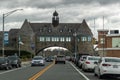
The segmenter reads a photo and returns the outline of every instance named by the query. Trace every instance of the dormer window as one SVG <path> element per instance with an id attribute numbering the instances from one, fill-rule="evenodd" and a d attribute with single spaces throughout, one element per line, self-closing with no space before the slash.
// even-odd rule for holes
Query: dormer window
<path id="1" fill-rule="evenodd" d="M 72 29 L 68 29 L 68 32 L 72 32 Z"/>
<path id="2" fill-rule="evenodd" d="M 38 30 L 41 32 L 43 32 L 43 29 Z"/>
<path id="3" fill-rule="evenodd" d="M 63 32 L 63 29 L 61 29 L 60 32 Z"/>
<path id="4" fill-rule="evenodd" d="M 50 29 L 48 29 L 48 32 L 52 32 L 52 30 Z"/>

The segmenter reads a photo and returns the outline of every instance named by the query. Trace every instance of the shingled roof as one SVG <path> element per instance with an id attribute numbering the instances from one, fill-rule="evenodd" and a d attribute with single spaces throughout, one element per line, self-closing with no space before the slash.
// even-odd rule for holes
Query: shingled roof
<path id="1" fill-rule="evenodd" d="M 85 35 L 92 36 L 92 33 L 85 20 L 82 21 L 82 23 L 58 23 L 60 24 L 56 27 L 53 27 L 52 23 L 33 23 L 29 22 L 26 20 L 24 21 L 28 23 L 26 24 L 30 24 L 27 26 L 31 27 L 31 28 L 35 34 L 39 36 L 40 35 L 54 35 L 52 34 L 57 35 L 73 35 L 74 32 L 75 34 L 75 32 L 80 35 Z M 60 32 L 61 31 L 63 32 Z"/>
<path id="2" fill-rule="evenodd" d="M 62 36 L 62 34 L 66 34 L 66 36 L 68 32 L 70 36 L 70 33 L 71 35 L 75 32 L 79 33 L 77 34 L 88 35 L 92 35 L 92 33 L 85 20 L 84 19 L 82 23 L 59 23 L 59 26 L 58 24 L 57 30 L 52 29 L 54 28 L 52 25 L 52 23 L 31 23 L 29 22 L 30 25 L 34 32 L 38 34 L 39 35 L 45 34 L 46 32 L 47 30 L 48 32 L 48 28 L 49 29 L 53 31 L 47 35 L 53 34 L 57 34 L 56 33 L 59 34 L 58 32 L 60 31 L 58 30 L 64 30 L 62 31 L 64 32 L 60 33 Z M 43 30 L 43 32 L 40 32 L 40 30 Z M 71 30 L 71 33 L 69 31 L 67 30 Z"/>

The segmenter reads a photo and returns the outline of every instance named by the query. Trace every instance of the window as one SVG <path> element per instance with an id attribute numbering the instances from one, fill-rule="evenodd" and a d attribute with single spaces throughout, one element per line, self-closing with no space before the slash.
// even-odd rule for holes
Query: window
<path id="1" fill-rule="evenodd" d="M 66 37 L 66 42 L 70 42 L 71 40 L 71 38 L 70 37 Z"/>
<path id="2" fill-rule="evenodd" d="M 116 48 L 119 47 L 120 47 L 120 38 L 118 37 L 114 38 L 112 38 L 112 47 L 115 47 L 113 48 L 117 47 Z"/>
<path id="3" fill-rule="evenodd" d="M 48 32 L 52 32 L 52 30 L 50 29 L 48 29 Z"/>
<path id="4" fill-rule="evenodd" d="M 53 36 L 52 39 L 53 43 L 55 40 L 55 38 Z"/>
<path id="5" fill-rule="evenodd" d="M 46 41 L 50 41 L 50 37 L 46 37 Z"/>
<path id="6" fill-rule="evenodd" d="M 40 32 L 43 32 L 43 29 L 40 29 Z"/>
<path id="7" fill-rule="evenodd" d="M 40 37 L 40 41 L 44 42 L 45 41 L 45 37 Z"/>
<path id="8" fill-rule="evenodd" d="M 88 40 L 89 41 L 93 40 L 92 39 L 89 35 Z"/>
<path id="9" fill-rule="evenodd" d="M 105 62 L 120 62 L 120 59 L 105 59 Z"/>
<path id="10" fill-rule="evenodd" d="M 63 32 L 63 29 L 61 29 L 60 32 Z"/>
<path id="11" fill-rule="evenodd" d="M 87 41 L 87 37 L 81 37 L 81 41 Z"/>
<path id="12" fill-rule="evenodd" d="M 63 42 L 65 41 L 65 38 L 64 37 L 60 37 L 60 41 Z"/>
<path id="13" fill-rule="evenodd" d="M 68 32 L 72 32 L 72 29 L 68 29 Z"/>
<path id="14" fill-rule="evenodd" d="M 106 43 L 104 41 L 106 40 L 104 38 L 100 38 L 100 43 L 102 44 Z"/>
<path id="15" fill-rule="evenodd" d="M 56 41 L 58 42 L 59 41 L 59 37 L 56 37 Z"/>
<path id="16" fill-rule="evenodd" d="M 57 41 L 57 37 L 54 37 L 54 41 L 56 42 Z"/>

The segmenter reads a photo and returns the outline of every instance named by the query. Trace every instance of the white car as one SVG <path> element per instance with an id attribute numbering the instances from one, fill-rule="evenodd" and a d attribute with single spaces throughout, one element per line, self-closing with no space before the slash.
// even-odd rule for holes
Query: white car
<path id="1" fill-rule="evenodd" d="M 78 67 L 81 68 L 82 68 L 82 63 L 83 65 L 84 60 L 86 60 L 86 57 L 89 55 L 82 55 L 79 60 L 78 63 Z"/>
<path id="2" fill-rule="evenodd" d="M 60 63 L 60 62 L 65 64 L 66 62 L 65 55 L 57 55 L 55 59 L 55 64 Z"/>
<path id="3" fill-rule="evenodd" d="M 82 70 L 85 71 L 89 71 L 87 70 L 93 71 L 95 66 L 96 66 L 96 64 L 100 58 L 101 57 L 95 56 L 88 56 L 87 55 L 86 60 L 85 59 L 82 65 Z"/>
<path id="4" fill-rule="evenodd" d="M 32 59 L 31 64 L 31 66 L 44 66 L 45 65 L 45 61 L 43 57 L 41 56 L 36 56 Z"/>
<path id="5" fill-rule="evenodd" d="M 104 78 L 104 76 L 109 75 L 107 76 L 111 75 L 110 76 L 118 77 L 116 76 L 120 77 L 120 58 L 114 57 L 101 57 L 97 64 L 97 66 L 95 66 L 94 71 L 94 75 L 99 77 L 100 78 Z"/>

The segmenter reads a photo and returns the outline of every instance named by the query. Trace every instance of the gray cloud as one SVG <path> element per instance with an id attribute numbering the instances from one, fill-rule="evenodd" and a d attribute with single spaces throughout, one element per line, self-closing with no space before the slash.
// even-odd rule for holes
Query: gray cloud
<path id="1" fill-rule="evenodd" d="M 73 5 L 77 4 L 81 4 L 79 5 L 84 4 L 89 5 L 95 3 L 99 3 L 97 4 L 104 5 L 111 4 L 120 3 L 120 0 L 53 0 L 55 1 L 51 0 L 45 0 L 47 1 L 43 0 L 33 0 L 35 1 L 31 0 L 23 0 L 25 1 L 19 0 L 1 0 L 0 3 L 1 7 L 11 8 L 22 7 L 20 6 L 24 7 L 22 6 L 26 7 L 30 7 L 43 8 L 53 8 L 58 7 L 62 5 L 67 6 L 65 5 L 70 5 L 75 4 Z"/>
<path id="2" fill-rule="evenodd" d="M 2 13 L 5 13 L 18 8 L 23 8 L 24 10 L 25 11 L 20 11 L 13 14 L 9 16 L 5 19 L 5 25 L 8 26 L 7 28 L 5 27 L 6 30 L 9 30 L 11 28 L 20 28 L 23 23 L 24 20 L 27 19 L 31 22 L 51 22 L 52 16 L 53 11 L 54 13 L 55 8 L 55 6 L 58 13 L 59 13 L 60 21 L 62 23 L 66 23 L 70 22 L 77 23 L 81 23 L 83 19 L 86 19 L 87 22 L 93 32 L 94 32 L 94 25 L 93 21 L 95 17 L 96 23 L 96 28 L 98 29 L 102 28 L 102 18 L 104 15 L 106 23 L 105 24 L 106 28 L 112 28 L 110 29 L 119 28 L 120 12 L 120 0 L 53 0 L 33 0 L 23 0 L 25 1 L 19 0 L 0 0 L 0 6 L 1 4 L 0 10 L 1 8 Z M 2 25 L 2 14 L 0 14 L 0 25 L 1 27 Z M 3 29 L 0 27 L 0 31 L 1 30 Z"/>

